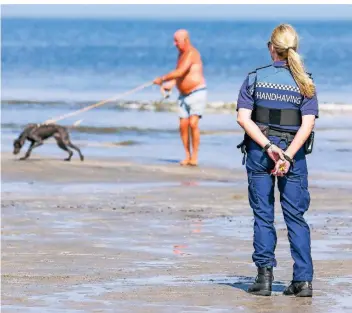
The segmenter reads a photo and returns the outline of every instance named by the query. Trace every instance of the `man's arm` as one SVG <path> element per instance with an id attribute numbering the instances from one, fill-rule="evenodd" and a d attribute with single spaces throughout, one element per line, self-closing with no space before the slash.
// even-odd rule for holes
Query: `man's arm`
<path id="1" fill-rule="evenodd" d="M 192 64 L 193 53 L 194 52 L 190 51 L 183 58 L 180 63 L 175 70 L 161 77 L 155 79 L 154 82 L 156 84 L 161 85 L 163 82 L 173 80 L 184 76 L 185 74 L 190 68 Z"/>
<path id="2" fill-rule="evenodd" d="M 168 99 L 166 98 L 170 97 L 172 88 L 176 85 L 176 80 L 174 79 L 172 80 L 171 80 L 161 84 L 160 87 L 160 91 L 164 99 Z"/>
<path id="3" fill-rule="evenodd" d="M 170 80 L 162 84 L 162 88 L 165 90 L 169 90 L 168 91 L 172 89 L 176 84 L 176 79 L 172 79 L 174 80 Z"/>

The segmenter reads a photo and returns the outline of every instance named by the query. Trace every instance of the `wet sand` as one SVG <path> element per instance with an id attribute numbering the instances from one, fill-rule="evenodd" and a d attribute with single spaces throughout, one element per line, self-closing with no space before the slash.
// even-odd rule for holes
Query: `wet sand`
<path id="1" fill-rule="evenodd" d="M 312 239 L 312 251 L 315 268 L 314 295 L 313 299 L 299 299 L 281 296 L 282 289 L 292 279 L 292 266 L 286 230 L 280 207 L 276 207 L 276 225 L 278 240 L 276 252 L 278 266 L 275 270 L 274 296 L 270 297 L 255 297 L 244 292 L 257 274 L 251 261 L 252 245 L 252 215 L 248 204 L 245 171 L 214 168 L 182 168 L 175 164 L 158 165 L 138 164 L 124 159 L 90 159 L 81 163 L 75 159 L 70 163 L 36 154 L 26 162 L 16 161 L 10 153 L 2 153 L 2 312 L 196 312 L 352 312 L 352 227 L 350 173 L 315 173 L 311 176 L 310 187 L 312 202 L 306 217 L 311 227 Z"/>

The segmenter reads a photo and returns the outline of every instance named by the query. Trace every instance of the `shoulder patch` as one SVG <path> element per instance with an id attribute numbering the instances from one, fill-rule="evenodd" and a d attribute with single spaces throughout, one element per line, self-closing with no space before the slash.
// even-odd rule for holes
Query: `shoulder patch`
<path id="1" fill-rule="evenodd" d="M 249 73 L 248 76 L 248 88 L 249 94 L 253 95 L 254 94 L 255 84 L 256 86 L 257 75 L 256 71 Z"/>
<path id="2" fill-rule="evenodd" d="M 255 71 L 248 74 L 248 85 L 251 85 L 255 83 L 257 74 Z"/>

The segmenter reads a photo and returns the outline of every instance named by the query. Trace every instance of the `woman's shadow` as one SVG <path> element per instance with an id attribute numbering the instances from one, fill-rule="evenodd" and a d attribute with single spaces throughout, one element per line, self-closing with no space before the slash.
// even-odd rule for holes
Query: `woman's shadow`
<path id="1" fill-rule="evenodd" d="M 240 276 L 234 275 L 232 275 L 227 278 L 222 280 L 212 280 L 213 282 L 218 284 L 220 285 L 224 285 L 243 290 L 243 291 L 247 292 L 249 287 L 252 285 L 255 280 L 255 277 Z M 272 291 L 276 293 L 282 293 L 286 286 L 284 282 L 278 281 L 274 281 L 272 287 Z"/>

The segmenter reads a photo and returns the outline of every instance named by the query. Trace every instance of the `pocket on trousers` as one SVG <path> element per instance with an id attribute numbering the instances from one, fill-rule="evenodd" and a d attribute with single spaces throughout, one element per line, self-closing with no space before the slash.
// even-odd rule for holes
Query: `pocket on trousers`
<path id="1" fill-rule="evenodd" d="M 253 175 L 250 171 L 248 174 L 248 186 L 249 200 L 252 207 L 254 206 L 258 206 L 259 204 L 258 196 L 256 187 L 254 182 Z"/>
<path id="2" fill-rule="evenodd" d="M 310 194 L 308 190 L 308 179 L 307 175 L 304 175 L 300 176 L 299 194 L 298 201 L 298 208 L 301 213 L 303 213 L 307 211 L 309 207 L 310 203 Z"/>

